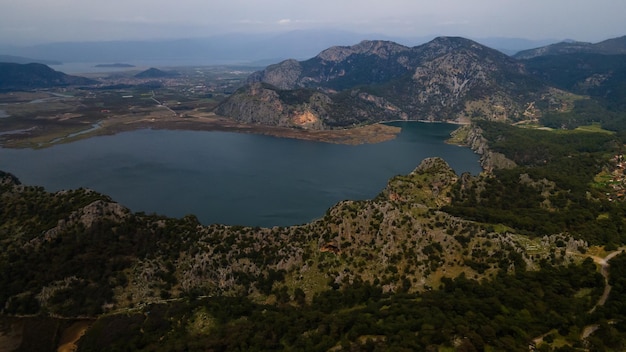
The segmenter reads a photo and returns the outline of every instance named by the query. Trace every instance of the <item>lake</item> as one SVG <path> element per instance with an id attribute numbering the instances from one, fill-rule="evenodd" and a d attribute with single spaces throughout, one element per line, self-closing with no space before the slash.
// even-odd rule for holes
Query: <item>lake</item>
<path id="1" fill-rule="evenodd" d="M 463 172 L 480 173 L 479 157 L 469 149 L 443 143 L 455 125 L 401 122 L 402 131 L 396 139 L 382 143 L 351 146 L 228 132 L 143 130 L 92 138 L 39 150 L 0 148 L 0 169 L 15 174 L 25 185 L 40 185 L 51 191 L 87 187 L 108 195 L 131 210 L 179 217 L 194 213 L 203 224 L 216 223 L 257 226 L 284 226 L 304 223 L 323 216 L 326 210 L 339 201 L 347 199 L 360 200 L 373 198 L 381 191 L 392 176 L 411 172 L 424 158 L 436 156 L 444 158 L 458 174 Z"/>

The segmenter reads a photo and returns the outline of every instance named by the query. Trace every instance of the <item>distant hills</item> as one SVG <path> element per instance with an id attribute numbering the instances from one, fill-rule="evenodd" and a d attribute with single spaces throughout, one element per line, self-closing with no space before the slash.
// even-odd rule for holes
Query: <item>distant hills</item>
<path id="1" fill-rule="evenodd" d="M 623 37 L 609 39 L 595 44 L 585 42 L 567 41 L 518 52 L 518 53 L 513 56 L 518 59 L 529 59 L 541 56 L 553 55 L 572 54 L 576 53 L 599 54 L 609 55 L 626 54 L 626 36 L 622 36 Z"/>
<path id="2" fill-rule="evenodd" d="M 7 90 L 18 90 L 44 88 L 73 85 L 89 85 L 97 83 L 97 81 L 82 77 L 68 75 L 61 72 L 56 71 L 45 65 L 36 63 L 23 64 L 11 63 L 0 63 L 0 89 Z"/>
<path id="3" fill-rule="evenodd" d="M 160 70 L 156 68 L 150 68 L 137 74 L 133 77 L 140 78 L 167 78 L 176 77 L 180 75 L 178 72 L 172 71 L 166 71 Z"/>

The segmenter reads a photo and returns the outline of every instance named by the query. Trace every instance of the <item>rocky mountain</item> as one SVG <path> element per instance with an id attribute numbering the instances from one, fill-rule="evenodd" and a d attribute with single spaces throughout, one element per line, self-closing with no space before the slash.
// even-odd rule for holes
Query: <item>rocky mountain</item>
<path id="1" fill-rule="evenodd" d="M 7 90 L 24 90 L 40 88 L 46 88 L 62 86 L 77 85 L 89 85 L 97 83 L 96 81 L 82 77 L 68 75 L 61 72 L 56 71 L 45 65 L 36 63 L 25 64 L 9 63 L 0 63 L 0 89 Z"/>
<path id="2" fill-rule="evenodd" d="M 271 66 L 250 76 L 248 85 L 239 90 L 217 108 L 216 113 L 247 122 L 307 128 L 332 128 L 397 119 L 464 122 L 474 117 L 502 120 L 519 120 L 525 118 L 525 114 L 535 114 L 530 108 L 549 88 L 527 73 L 523 64 L 499 52 L 467 39 L 455 37 L 439 37 L 423 45 L 408 47 L 389 41 L 364 41 L 356 45 L 331 47 L 315 57 L 305 61 L 287 60 Z"/>
<path id="3" fill-rule="evenodd" d="M 512 56 L 517 59 L 529 59 L 542 56 L 568 54 L 580 53 L 593 54 L 600 54 L 609 55 L 626 54 L 626 36 L 621 36 L 623 37 L 613 38 L 597 43 L 593 43 L 573 41 L 566 41 L 537 48 L 533 49 L 523 50 Z"/>

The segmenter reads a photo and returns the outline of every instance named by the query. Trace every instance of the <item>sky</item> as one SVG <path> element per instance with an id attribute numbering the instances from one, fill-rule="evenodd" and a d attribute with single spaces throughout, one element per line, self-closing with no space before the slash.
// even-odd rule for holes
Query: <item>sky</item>
<path id="1" fill-rule="evenodd" d="M 570 39 L 593 42 L 626 35 L 626 0 L 353 0 L 73 0 L 0 0 L 0 44 L 29 45 L 50 42 L 189 38 L 206 37 L 230 33 L 284 32 L 298 30 L 328 29 L 402 37 L 413 37 L 435 35 L 454 35 L 476 38 L 499 37 L 534 39 Z"/>

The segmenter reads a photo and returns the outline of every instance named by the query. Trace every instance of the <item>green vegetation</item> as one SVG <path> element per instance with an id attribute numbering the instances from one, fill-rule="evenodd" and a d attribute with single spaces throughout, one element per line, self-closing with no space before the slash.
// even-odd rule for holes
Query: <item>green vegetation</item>
<path id="1" fill-rule="evenodd" d="M 442 288 L 421 294 L 384 294 L 379 287 L 358 281 L 342 290 L 329 290 L 315 296 L 310 304 L 298 303 L 296 297 L 278 305 L 257 304 L 246 299 L 219 297 L 166 305 L 154 304 L 135 314 L 105 316 L 96 321 L 81 342 L 81 350 L 97 350 L 104 346 L 114 349 L 151 350 L 292 350 L 325 351 L 339 345 L 342 349 L 389 350 L 425 350 L 440 347 L 455 348 L 459 350 L 497 350 L 520 351 L 527 350 L 529 341 L 549 331 L 559 331 L 572 346 L 581 346 L 577 333 L 587 324 L 585 315 L 601 292 L 602 280 L 591 261 L 587 260 L 582 265 L 558 268 L 546 265 L 539 272 L 521 272 L 515 275 L 500 274 L 494 280 L 480 282 L 463 277 L 444 280 Z M 623 346 L 626 341 L 618 333 L 610 344 Z M 576 294 L 582 290 L 591 292 L 581 296 Z M 189 329 L 191 325 L 202 328 Z"/>
<path id="2" fill-rule="evenodd" d="M 626 55 L 610 55 L 583 53 L 573 53 L 562 55 L 546 55 L 524 61 L 526 66 L 537 75 L 556 87 L 580 94 L 588 95 L 599 101 L 610 111 L 623 113 L 626 103 Z"/>
<path id="3" fill-rule="evenodd" d="M 494 177 L 486 176 L 466 185 L 459 184 L 453 192 L 454 200 L 446 211 L 486 223 L 504 224 L 532 236 L 542 236 L 555 233 L 566 232 L 594 244 L 608 244 L 612 246 L 626 243 L 626 235 L 623 230 L 623 217 L 626 210 L 622 202 L 611 202 L 603 195 L 609 188 L 601 187 L 591 187 L 594 182 L 594 177 L 610 164 L 610 159 L 620 151 L 620 142 L 611 134 L 580 131 L 547 131 L 517 128 L 499 123 L 479 122 L 479 126 L 483 130 L 492 150 L 503 154 L 517 164 L 516 168 L 494 171 Z"/>
<path id="4" fill-rule="evenodd" d="M 301 227 L 268 229 L 214 226 L 203 229 L 192 215 L 179 220 L 121 211 L 106 197 L 84 190 L 51 194 L 38 187 L 21 186 L 13 176 L 2 174 L 1 217 L 9 220 L 0 226 L 1 241 L 7 249 L 0 259 L 3 314 L 33 314 L 99 317 L 80 342 L 81 350 L 128 348 L 143 350 L 245 349 L 250 350 L 285 349 L 324 350 L 335 347 L 373 350 L 443 348 L 513 350 L 526 349 L 530 340 L 549 331 L 569 346 L 580 346 L 579 332 L 601 316 L 608 320 L 619 316 L 620 308 L 598 309 L 596 315 L 587 314 L 601 294 L 604 282 L 589 259 L 581 263 L 564 254 L 567 238 L 555 237 L 551 246 L 530 239 L 539 233 L 512 236 L 516 224 L 494 226 L 490 229 L 429 210 L 450 202 L 449 196 L 459 184 L 456 176 L 441 159 L 427 160 L 410 175 L 395 177 L 375 201 L 345 202 L 331 209 L 321 221 Z M 558 161 L 559 148 L 600 153 L 611 139 L 591 139 L 590 144 L 568 140 L 573 133 L 556 133 L 557 145 L 546 144 L 542 155 Z M 551 133 L 483 124 L 486 135 L 515 138 Z M 517 192 L 537 193 L 530 176 Z M 624 343 L 622 335 L 609 328 L 612 346 Z M 487 180 L 515 180 L 520 180 L 504 173 Z M 510 145 L 502 142 L 499 150 L 510 155 Z M 91 218 L 84 208 L 99 209 L 95 218 Z M 542 183 L 542 187 L 558 189 L 560 183 Z M 562 184 L 585 188 L 574 179 Z M 524 170 L 530 171 L 535 163 L 528 162 Z M 518 154 L 518 163 L 529 157 Z M 526 271 L 529 264 L 539 270 Z M 580 171 L 582 178 L 590 172 Z"/>
<path id="5" fill-rule="evenodd" d="M 550 112 L 544 115 L 540 120 L 543 125 L 551 128 L 560 129 L 566 129 L 571 130 L 581 126 L 592 125 L 599 125 L 604 129 L 620 133 L 621 136 L 626 130 L 626 115 L 623 110 L 617 111 L 613 111 L 606 108 L 606 106 L 594 99 L 587 98 L 575 101 L 571 110 L 563 112 Z"/>
<path id="6" fill-rule="evenodd" d="M 623 60 L 589 56 L 535 59 L 527 64 L 536 77 L 523 75 L 515 61 L 461 39 L 441 38 L 434 44 L 412 49 L 381 42 L 363 42 L 391 52 L 387 71 L 380 55 L 351 53 L 350 62 L 339 60 L 334 67 L 320 67 L 319 57 L 300 64 L 304 73 L 327 84 L 285 91 L 265 83 L 239 90 L 239 94 L 254 90 L 261 96 L 238 96 L 246 104 L 255 99 L 264 104 L 243 106 L 254 113 L 259 106 L 274 114 L 278 103 L 290 112 L 310 111 L 328 126 L 348 126 L 401 117 L 403 113 L 434 118 L 462 116 L 474 122 L 456 134 L 456 142 L 466 141 L 483 153 L 487 173 L 457 176 L 441 158 L 426 159 L 411 174 L 395 176 L 374 200 L 344 201 L 330 208 L 322 219 L 301 226 L 266 228 L 215 225 L 201 226 L 192 214 L 179 219 L 130 212 L 107 197 L 85 189 L 50 193 L 40 187 L 20 185 L 14 176 L 0 172 L 0 301 L 3 332 L 19 320 L 31 328 L 41 326 L 41 336 L 22 343 L 21 349 L 50 348 L 73 319 L 93 323 L 78 343 L 80 350 L 325 350 L 525 351 L 533 344 L 538 351 L 626 350 L 626 171 L 623 154 L 626 130 Z M 197 73 L 182 72 L 180 79 L 195 83 L 184 90 L 156 82 L 76 90 L 73 97 L 32 93 L 1 97 L 10 100 L 1 128 L 28 128 L 42 107 L 16 103 L 48 98 L 49 128 L 59 134 L 110 118 L 107 114 L 126 114 L 127 122 L 150 119 L 163 102 L 173 110 L 175 124 L 186 111 L 209 112 L 244 79 L 242 75 L 207 72 L 213 85 L 205 85 Z M 525 129 L 482 119 L 487 118 L 528 122 Z M 459 86 L 460 73 L 479 67 L 484 74 L 470 76 Z M 573 69 L 573 73 L 551 70 L 555 61 Z M 578 95 L 544 86 L 537 77 Z M 420 59 L 399 56 L 417 49 Z M 325 53 L 330 57 L 341 57 L 339 49 Z"/>
<path id="7" fill-rule="evenodd" d="M 331 348 L 381 350 L 399 349 L 524 350 L 535 339 L 544 336 L 538 348 L 549 350 L 558 346 L 564 351 L 585 346 L 620 349 L 626 340 L 620 325 L 624 318 L 621 275 L 611 261 L 611 278 L 614 289 L 606 304 L 591 311 L 604 289 L 604 281 L 588 254 L 588 243 L 604 245 L 607 252 L 625 244 L 623 200 L 605 196 L 614 191 L 615 157 L 621 145 L 616 135 L 602 132 L 525 129 L 484 121 L 477 123 L 491 150 L 513 160 L 517 166 L 478 176 L 456 175 L 442 159 L 427 159 L 410 174 L 394 177 L 378 197 L 370 201 L 344 201 L 331 208 L 321 220 L 302 226 L 269 229 L 214 225 L 203 228 L 194 216 L 172 219 L 127 211 L 107 197 L 85 189 L 48 194 L 41 187 L 23 186 L 10 174 L 0 173 L 0 242 L 5 249 L 0 255 L 0 303 L 4 315 L 87 317 L 96 320 L 79 344 L 82 351 L 100 348 L 150 350 L 212 349 L 219 350 L 327 350 Z M 581 341 L 582 331 L 598 324 L 598 331 Z"/>

